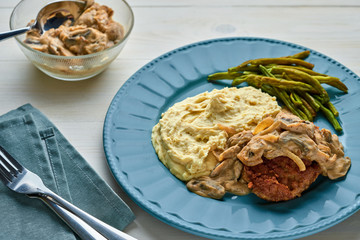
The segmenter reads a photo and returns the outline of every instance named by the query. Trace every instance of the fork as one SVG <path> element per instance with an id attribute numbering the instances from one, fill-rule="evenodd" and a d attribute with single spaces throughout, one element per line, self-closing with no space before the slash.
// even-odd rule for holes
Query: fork
<path id="1" fill-rule="evenodd" d="M 106 238 L 75 215 L 47 198 L 42 197 L 38 197 L 50 208 L 69 226 L 81 239 L 92 240 L 106 240 Z"/>
<path id="2" fill-rule="evenodd" d="M 8 153 L 4 148 L 0 146 L 0 179 L 8 188 L 18 193 L 26 194 L 28 197 L 41 199 L 45 203 L 53 210 L 83 239 L 89 239 L 90 236 L 94 236 L 90 239 L 101 239 L 95 236 L 99 233 L 106 239 L 111 240 L 136 240 L 136 239 L 121 231 L 107 224 L 85 212 L 64 199 L 46 187 L 40 177 L 23 166 Z M 90 229 L 79 221 L 77 221 L 80 219 L 93 229 Z"/>

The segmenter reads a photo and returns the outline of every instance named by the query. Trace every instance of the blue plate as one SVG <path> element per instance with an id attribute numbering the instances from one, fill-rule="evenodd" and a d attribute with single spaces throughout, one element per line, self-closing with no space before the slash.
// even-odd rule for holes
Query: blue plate
<path id="1" fill-rule="evenodd" d="M 277 40 L 258 38 L 222 38 L 195 43 L 171 51 L 151 61 L 135 73 L 119 90 L 109 107 L 104 125 L 104 149 L 110 169 L 118 182 L 137 204 L 157 218 L 172 226 L 197 235 L 214 239 L 291 239 L 303 237 L 321 231 L 334 225 L 345 219 L 357 211 L 360 205 L 360 161 L 359 157 L 360 141 L 356 140 L 360 135 L 359 117 L 360 87 L 359 78 L 350 70 L 338 62 L 318 52 L 311 50 L 311 54 L 307 60 L 315 65 L 316 71 L 338 77 L 349 87 L 349 94 L 344 94 L 333 88 L 327 88 L 332 101 L 340 113 L 340 121 L 344 130 L 339 137 L 345 148 L 345 154 L 352 158 L 352 166 L 346 177 L 336 181 L 321 177 L 300 198 L 282 203 L 268 203 L 251 194 L 246 196 L 227 195 L 222 201 L 201 197 L 187 190 L 185 184 L 173 176 L 158 159 L 151 143 L 151 130 L 165 110 L 177 102 L 205 91 L 228 86 L 230 82 L 210 83 L 206 80 L 207 75 L 220 71 L 224 71 L 245 61 L 254 58 L 287 56 L 308 49 L 299 45 Z M 322 128 L 334 129 L 323 116 L 318 116 L 315 123 Z"/>

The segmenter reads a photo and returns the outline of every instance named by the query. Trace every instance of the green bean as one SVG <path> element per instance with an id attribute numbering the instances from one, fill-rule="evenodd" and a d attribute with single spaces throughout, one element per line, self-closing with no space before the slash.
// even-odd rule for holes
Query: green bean
<path id="1" fill-rule="evenodd" d="M 342 131 L 342 128 L 332 112 L 332 111 L 325 107 L 322 103 L 317 100 L 315 100 L 320 106 L 320 110 L 323 112 L 325 116 L 333 126 L 336 131 Z"/>
<path id="2" fill-rule="evenodd" d="M 309 50 L 305 50 L 305 51 L 300 52 L 290 56 L 287 56 L 287 58 L 301 59 L 305 59 L 306 58 L 310 55 L 310 51 Z"/>
<path id="3" fill-rule="evenodd" d="M 312 76 L 326 76 L 328 75 L 324 74 L 319 73 L 307 68 L 299 66 L 291 66 L 283 65 L 279 65 L 277 66 L 288 68 L 299 70 L 304 72 Z"/>
<path id="4" fill-rule="evenodd" d="M 260 64 L 259 68 L 264 75 L 272 78 L 277 80 L 273 80 L 273 82 L 277 82 L 275 81 L 278 80 L 277 84 L 281 83 L 290 85 L 294 86 L 295 85 L 299 86 L 299 88 L 303 87 L 305 90 L 306 91 L 314 91 L 314 90 L 310 85 L 306 84 L 307 85 L 299 84 L 301 82 L 297 82 L 285 79 L 278 79 L 265 67 L 261 65 Z M 277 87 L 279 87 L 278 85 Z M 287 78 L 287 75 L 286 76 Z M 295 84 L 296 83 L 298 84 Z"/>
<path id="5" fill-rule="evenodd" d="M 301 100 L 304 106 L 308 109 L 312 116 L 313 117 L 317 116 L 316 115 L 316 112 L 311 106 L 304 98 L 300 97 Z"/>
<path id="6" fill-rule="evenodd" d="M 250 60 L 244 62 L 238 66 L 229 68 L 227 72 L 221 72 L 212 74 L 207 77 L 209 81 L 224 79 L 232 80 L 232 86 L 241 84 L 246 81 L 249 86 L 262 89 L 262 91 L 274 96 L 280 101 L 294 114 L 302 119 L 313 121 L 313 118 L 316 117 L 318 111 L 322 111 L 329 121 L 337 131 L 341 131 L 341 127 L 336 117 L 340 114 L 331 102 L 327 91 L 323 88 L 322 84 L 326 84 L 336 88 L 346 93 L 349 91 L 345 84 L 341 82 L 339 78 L 320 73 L 313 70 L 314 65 L 303 60 L 309 56 L 310 51 L 303 51 L 290 56 L 275 58 L 262 58 Z"/>
<path id="7" fill-rule="evenodd" d="M 300 59 L 289 58 L 285 57 L 281 57 L 279 58 L 262 58 L 251 60 L 246 61 L 235 68 L 236 70 L 249 65 L 256 65 L 254 66 L 265 65 L 273 64 L 282 65 L 296 65 L 305 67 L 309 69 L 313 69 L 314 65 L 310 63 Z"/>
<path id="8" fill-rule="evenodd" d="M 304 120 L 308 120 L 312 121 L 314 119 L 313 118 L 309 112 L 304 109 L 302 106 L 302 111 L 300 109 L 296 109 L 296 105 L 294 102 L 295 106 L 291 103 L 291 94 L 289 97 L 285 91 L 278 90 L 277 88 L 273 88 L 273 94 L 271 95 L 275 95 L 282 100 L 283 103 L 288 107 L 290 111 Z M 269 77 L 274 77 L 274 76 L 268 69 L 261 65 L 259 67 L 263 74 Z M 266 90 L 270 92 L 272 91 L 270 90 Z M 297 98 L 295 96 L 294 100 Z M 295 101 L 295 102 L 300 103 L 296 101 Z M 306 112 L 304 113 L 303 113 L 304 111 Z"/>
<path id="9" fill-rule="evenodd" d="M 242 76 L 234 78 L 231 85 L 233 86 L 240 85 L 242 83 L 246 81 L 246 77 L 245 76 Z"/>
<path id="10" fill-rule="evenodd" d="M 303 92 L 297 91 L 298 94 L 306 100 L 309 104 L 316 112 L 319 111 L 320 107 L 313 97 L 308 93 L 307 92 Z"/>
<path id="11" fill-rule="evenodd" d="M 215 74 L 208 75 L 208 80 L 211 81 L 217 80 L 228 79 L 230 80 L 235 78 L 241 75 L 241 73 L 235 73 L 223 72 L 219 72 L 217 73 L 213 73 Z"/>
<path id="12" fill-rule="evenodd" d="M 267 68 L 262 65 L 260 65 L 258 66 L 260 70 L 264 75 L 268 77 L 272 77 L 275 78 L 275 77 Z"/>
<path id="13" fill-rule="evenodd" d="M 330 102 L 326 103 L 326 107 L 334 114 L 334 116 L 338 117 L 339 115 L 339 113 L 333 104 L 329 101 Z"/>
<path id="14" fill-rule="evenodd" d="M 348 92 L 348 89 L 346 85 L 342 82 L 341 82 L 339 78 L 328 76 L 314 76 L 314 78 L 318 80 L 321 83 L 323 83 L 334 87 L 346 93 Z"/>
<path id="15" fill-rule="evenodd" d="M 298 95 L 294 92 L 293 91 L 290 93 L 290 97 L 291 101 L 296 105 L 294 106 L 299 106 L 303 104 L 301 100 Z"/>
<path id="16" fill-rule="evenodd" d="M 306 119 L 312 121 L 313 119 L 312 113 L 311 113 L 307 107 L 307 106 L 304 105 L 302 100 L 296 93 L 292 91 L 289 96 L 291 101 L 292 101 L 294 105 L 306 115 L 306 118 L 302 118 L 305 120 Z M 301 116 L 301 113 L 300 114 Z"/>
<path id="17" fill-rule="evenodd" d="M 259 88 L 252 82 L 247 82 L 249 86 L 251 86 L 255 88 Z"/>
<path id="18" fill-rule="evenodd" d="M 254 65 L 249 65 L 251 66 L 237 67 L 233 67 L 228 69 L 229 74 L 230 73 L 237 72 L 250 71 L 255 72 L 259 71 L 258 66 Z"/>
<path id="19" fill-rule="evenodd" d="M 249 75 L 246 79 L 247 82 L 251 81 L 255 82 L 258 87 L 260 88 L 262 84 L 267 84 L 272 86 L 275 87 L 287 90 L 292 90 L 290 89 L 296 90 L 314 92 L 316 92 L 314 88 L 308 84 L 300 82 L 292 81 L 288 81 L 288 80 L 262 76 L 256 75 Z"/>
<path id="20" fill-rule="evenodd" d="M 299 113 L 300 117 L 302 120 L 306 120 L 310 121 L 310 119 L 308 119 L 306 114 L 300 109 L 297 109 L 298 113 Z"/>
<path id="21" fill-rule="evenodd" d="M 291 78 L 293 77 L 291 76 L 296 76 L 300 77 L 304 81 L 313 87 L 323 99 L 324 102 L 322 103 L 328 102 L 330 99 L 327 92 L 326 91 L 321 85 L 319 81 L 310 75 L 306 73 L 296 69 L 293 69 L 281 67 L 273 67 L 270 72 L 279 73 L 285 72 Z"/>
<path id="22" fill-rule="evenodd" d="M 307 118 L 303 120 L 306 120 L 313 121 L 313 117 L 311 112 L 309 110 L 305 105 L 300 105 L 299 108 L 305 115 L 306 117 Z"/>
<path id="23" fill-rule="evenodd" d="M 264 83 L 261 87 L 261 90 L 268 93 L 269 94 L 278 98 L 279 98 L 276 94 L 276 93 L 272 86 L 265 84 Z"/>
<path id="24" fill-rule="evenodd" d="M 285 72 L 281 74 L 282 78 L 283 78 L 287 80 L 292 80 Z"/>
<path id="25" fill-rule="evenodd" d="M 300 113 L 292 103 L 286 91 L 284 91 L 280 89 L 274 88 L 276 94 L 281 100 L 290 111 L 302 119 L 304 119 L 304 114 Z"/>

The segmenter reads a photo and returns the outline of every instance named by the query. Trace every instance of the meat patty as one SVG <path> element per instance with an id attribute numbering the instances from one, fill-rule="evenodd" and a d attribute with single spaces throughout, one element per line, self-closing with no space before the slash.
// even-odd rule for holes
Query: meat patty
<path id="1" fill-rule="evenodd" d="M 314 161 L 303 160 L 306 167 L 306 171 L 300 171 L 298 167 L 294 161 L 287 157 L 277 157 L 270 160 L 263 157 L 263 163 L 251 167 L 247 166 L 244 166 L 243 177 L 246 182 L 248 182 L 248 186 L 254 194 L 263 199 L 274 202 L 285 201 L 301 196 L 302 192 L 308 188 L 317 178 L 321 171 L 319 165 Z"/>

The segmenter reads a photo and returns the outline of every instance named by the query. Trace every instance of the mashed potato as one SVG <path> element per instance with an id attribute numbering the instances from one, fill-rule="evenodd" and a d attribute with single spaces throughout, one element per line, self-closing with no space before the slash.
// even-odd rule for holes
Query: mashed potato
<path id="1" fill-rule="evenodd" d="M 252 87 L 237 88 L 233 87 L 209 92 L 205 92 L 193 97 L 190 97 L 180 102 L 175 104 L 162 114 L 162 117 L 152 130 L 152 142 L 158 156 L 161 161 L 175 176 L 181 180 L 186 181 L 199 176 L 208 175 L 218 162 L 213 153 L 215 150 L 224 150 L 228 136 L 227 132 L 223 130 L 224 127 L 232 129 L 237 132 L 252 129 L 266 116 L 275 116 L 280 110 L 275 98 Z"/>

